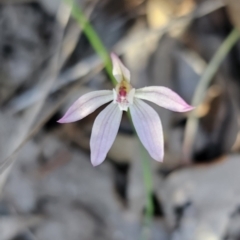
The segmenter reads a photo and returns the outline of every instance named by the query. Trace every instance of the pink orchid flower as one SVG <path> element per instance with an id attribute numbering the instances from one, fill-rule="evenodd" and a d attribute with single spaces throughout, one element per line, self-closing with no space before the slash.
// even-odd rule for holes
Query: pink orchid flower
<path id="1" fill-rule="evenodd" d="M 141 99 L 152 102 L 160 106 L 176 112 L 184 112 L 192 110 L 194 108 L 189 105 L 177 94 L 168 88 L 165 87 L 155 86 L 146 87 L 138 89 L 133 88 L 130 83 L 130 72 L 122 63 L 116 55 L 112 53 L 111 55 L 113 66 L 113 74 L 118 83 L 114 90 L 103 90 L 90 92 L 82 96 L 70 107 L 66 113 L 58 122 L 63 123 L 75 122 L 85 117 L 104 104 L 111 102 L 97 117 L 94 123 L 90 140 L 91 158 L 91 162 L 93 166 L 97 166 L 103 162 L 116 137 L 121 121 L 123 111 L 127 111 L 129 107 L 133 123 L 137 133 L 142 143 L 149 153 L 151 157 L 157 161 L 162 162 L 163 160 L 164 152 L 163 135 L 161 121 L 156 111 L 142 100 Z"/>

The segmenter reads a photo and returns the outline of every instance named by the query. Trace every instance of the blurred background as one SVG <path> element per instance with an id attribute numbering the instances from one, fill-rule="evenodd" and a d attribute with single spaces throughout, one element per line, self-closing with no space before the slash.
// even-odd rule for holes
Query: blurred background
<path id="1" fill-rule="evenodd" d="M 89 142 L 93 121 L 103 107 L 79 122 L 61 125 L 56 122 L 73 102 L 83 94 L 89 91 L 114 88 L 101 62 L 78 23 L 72 18 L 70 8 L 59 0 L 0 0 L 0 240 L 136 240 L 141 239 L 144 226 L 144 215 L 146 211 L 146 192 L 143 174 L 142 157 L 147 158 L 151 168 L 153 187 L 151 194 L 154 210 L 146 239 L 157 240 L 240 240 L 240 149 L 239 122 L 240 96 L 240 41 L 235 41 L 226 53 L 222 63 L 208 80 L 207 88 L 200 91 L 200 101 L 196 112 L 195 121 L 199 123 L 190 139 L 186 135 L 185 128 L 189 117 L 188 113 L 175 113 L 153 106 L 159 114 L 162 120 L 165 143 L 165 155 L 163 163 L 157 163 L 144 154 L 126 114 L 123 117 L 118 135 L 104 163 L 94 168 L 90 162 Z M 137 88 L 149 85 L 159 85 L 170 87 L 191 104 L 197 87 L 216 52 L 234 28 L 240 29 L 240 0 L 216 0 L 78 0 L 77 3 L 89 20 L 107 49 L 116 52 L 131 72 L 132 85 Z"/>

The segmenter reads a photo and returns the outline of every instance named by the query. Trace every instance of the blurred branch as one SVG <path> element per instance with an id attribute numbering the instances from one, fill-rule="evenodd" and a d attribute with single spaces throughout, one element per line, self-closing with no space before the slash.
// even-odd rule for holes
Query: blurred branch
<path id="1" fill-rule="evenodd" d="M 59 75 L 57 79 L 54 83 L 49 93 L 53 93 L 75 80 L 86 76 L 93 70 L 98 66 L 101 66 L 101 61 L 95 57 L 93 58 L 88 58 L 81 61 L 74 66 L 67 69 L 63 73 Z M 30 89 L 27 90 L 18 96 L 17 96 L 10 101 L 5 108 L 9 114 L 14 114 L 25 109 L 41 99 L 41 93 L 37 84 Z M 62 43 L 59 58 L 59 70 L 63 67 L 67 60 L 75 49 L 82 31 L 77 24 L 71 24 L 68 28 Z M 90 16 L 97 2 L 93 2 L 86 10 L 87 17 Z"/>
<path id="2" fill-rule="evenodd" d="M 36 0 L 0 0 L 0 4 L 20 4 L 34 2 L 38 1 Z"/>
<path id="3" fill-rule="evenodd" d="M 44 125 L 56 112 L 63 103 L 75 92 L 79 90 L 80 86 L 84 84 L 86 81 L 90 80 L 93 75 L 96 75 L 97 72 L 101 70 L 102 69 L 96 68 L 95 68 L 86 76 L 80 82 L 76 82 L 73 86 L 70 87 L 65 95 L 59 99 L 58 99 L 52 103 L 50 107 L 47 109 L 45 114 L 41 114 L 40 120 L 38 120 L 36 124 L 31 130 L 29 133 L 21 143 L 15 150 L 4 162 L 0 164 L 0 183 L 1 181 L 1 177 L 6 171 L 10 165 L 14 162 L 15 158 L 24 145 L 41 129 Z"/>
<path id="4" fill-rule="evenodd" d="M 213 12 L 225 6 L 225 3 L 221 0 L 215 0 L 213 1 L 207 1 L 202 4 L 194 11 L 189 14 L 173 19 L 165 25 L 165 26 L 158 29 L 151 29 L 147 28 L 140 31 L 134 33 L 124 38 L 114 47 L 116 53 L 121 54 L 126 52 L 134 45 L 139 44 L 145 41 L 151 44 L 151 42 L 156 40 L 158 38 L 164 34 L 169 32 L 173 29 L 181 25 L 181 26 L 192 21 L 192 20 L 200 18 Z"/>
<path id="5" fill-rule="evenodd" d="M 0 220 L 0 224 L 1 240 L 9 240 L 14 238 L 18 235 L 22 233 L 27 229 L 31 227 L 35 227 L 41 223 L 44 219 L 44 217 L 40 215 L 33 215 L 31 216 L 9 216 L 1 217 Z"/>
<path id="6" fill-rule="evenodd" d="M 69 42 L 64 40 L 63 36 L 65 29 L 67 23 L 71 12 L 69 7 L 63 3 L 60 6 L 59 11 L 57 15 L 58 20 L 62 26 L 62 32 L 60 38 L 59 44 L 56 52 L 52 59 L 50 66 L 50 72 L 48 77 L 41 81 L 42 85 L 35 87 L 31 94 L 37 96 L 36 100 L 40 100 L 27 111 L 28 113 L 30 110 L 31 124 L 32 122 L 38 114 L 45 100 L 49 93 L 53 83 L 57 77 L 62 66 L 62 65 L 67 58 L 71 51 L 68 50 L 62 53 L 62 49 L 64 49 L 63 43 L 68 44 Z M 28 134 L 27 132 L 31 126 L 25 122 L 23 134 L 21 134 L 20 141 L 18 140 L 16 144 L 11 148 L 9 156 L 3 160 L 0 164 L 0 180 L 3 184 L 6 177 L 9 174 L 5 174 L 5 171 L 9 169 L 15 160 L 18 153 L 28 140 L 35 135 L 44 124 L 57 110 L 66 99 L 73 91 L 78 88 L 75 87 L 83 83 L 79 82 L 69 89 L 68 94 L 52 106 L 52 107 L 44 117 L 40 117 L 41 120 L 36 125 Z M 85 74 L 87 74 L 85 79 L 88 79 L 89 74 L 95 73 L 102 69 L 97 66 L 92 68 Z M 68 72 L 67 77 L 71 78 L 74 77 L 70 74 L 74 74 L 74 70 L 70 72 Z M 31 99 L 31 97 L 25 97 L 23 101 Z M 33 115 L 31 109 L 34 109 L 35 113 Z M 67 14 L 61 11 L 68 10 Z M 65 39 L 71 39 L 68 35 Z M 66 8 L 65 10 L 64 5 Z"/>
<path id="7" fill-rule="evenodd" d="M 224 7 L 226 4 L 224 0 L 214 0 L 210 1 L 207 1 L 202 4 L 201 5 L 200 7 L 196 9 L 196 11 L 192 14 L 194 18 L 200 18 L 206 15 L 211 13 L 211 12 L 215 11 L 220 8 Z"/>
<path id="8" fill-rule="evenodd" d="M 95 56 L 91 56 L 83 60 L 71 67 L 67 69 L 61 74 L 58 77 L 50 92 L 50 93 L 54 93 L 69 84 L 75 81 L 84 77 L 87 77 L 93 70 L 94 72 L 96 68 L 102 70 L 104 66 L 103 65 L 100 59 Z M 5 107 L 7 112 L 11 113 L 9 114 L 14 114 L 27 108 L 28 107 L 41 99 L 41 96 L 38 91 L 39 89 L 35 87 L 29 90 L 18 96 L 8 103 L 7 107 Z"/>
<path id="9" fill-rule="evenodd" d="M 233 25 L 240 31 L 240 16 L 239 11 L 240 13 L 240 7 L 239 0 L 225 0 L 227 5 L 228 15 L 232 21 Z"/>
<path id="10" fill-rule="evenodd" d="M 239 39 L 240 35 L 237 29 L 233 29 L 232 31 L 225 40 L 219 48 L 211 60 L 207 67 L 198 84 L 193 97 L 192 105 L 197 107 L 189 114 L 185 130 L 183 146 L 183 155 L 186 162 L 190 161 L 192 153 L 194 140 L 198 127 L 199 122 L 196 114 L 198 110 L 199 105 L 203 102 L 207 88 L 208 88 L 213 78 L 220 66 L 223 61 L 229 52 Z"/>
<path id="11" fill-rule="evenodd" d="M 9 137 L 5 143 L 6 147 L 4 152 L 1 156 L 3 159 L 0 164 L 0 174 L 3 174 L 4 170 L 9 172 L 9 169 L 15 160 L 16 155 L 23 143 L 25 138 L 28 136 L 29 130 L 32 126 L 32 125 L 41 109 L 44 103 L 44 101 L 48 94 L 57 75 L 59 70 L 58 66 L 59 62 L 59 56 L 61 48 L 62 38 L 63 40 L 64 31 L 70 16 L 70 10 L 69 6 L 66 6 L 62 3 L 59 8 L 59 13 L 58 11 L 57 19 L 61 25 L 62 29 L 59 36 L 59 40 L 56 49 L 57 49 L 56 53 L 51 60 L 48 68 L 46 73 L 42 75 L 42 78 L 38 87 L 39 91 L 41 94 L 41 101 L 38 102 L 25 112 L 22 118 L 17 122 L 16 121 L 16 126 L 12 126 L 14 130 L 14 136 Z M 1 176 L 1 187 L 4 183 L 4 180 Z M 6 178 L 8 174 L 4 174 L 4 178 Z"/>

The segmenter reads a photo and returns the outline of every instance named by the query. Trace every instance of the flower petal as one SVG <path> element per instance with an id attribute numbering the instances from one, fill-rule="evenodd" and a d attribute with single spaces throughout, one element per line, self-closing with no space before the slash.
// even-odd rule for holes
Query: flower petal
<path id="1" fill-rule="evenodd" d="M 110 90 L 102 90 L 100 91 L 94 91 L 86 94 L 82 96 L 76 101 L 73 104 L 68 110 L 63 117 L 57 122 L 61 123 L 65 123 L 74 122 L 79 120 L 85 117 L 94 111 L 102 105 L 112 100 L 113 100 L 113 92 Z"/>
<path id="2" fill-rule="evenodd" d="M 94 123 L 93 127 L 90 141 L 91 157 L 91 161 L 93 166 L 96 166 L 100 164 L 105 160 L 106 156 L 114 141 L 116 137 L 119 127 L 121 120 L 122 115 L 122 111 L 120 111 L 118 105 L 113 103 L 111 103 L 98 115 Z"/>
<path id="3" fill-rule="evenodd" d="M 113 74 L 117 81 L 120 82 L 124 79 L 125 80 L 129 82 L 130 82 L 130 71 L 126 68 L 118 57 L 118 56 L 113 53 L 111 53 L 111 57 L 113 66 Z"/>
<path id="4" fill-rule="evenodd" d="M 160 106 L 173 111 L 178 112 L 185 112 L 194 109 L 194 107 L 189 105 L 176 93 L 170 89 L 165 87 L 153 86 L 149 86 L 151 87 L 146 87 L 139 89 L 136 90 L 135 97 L 146 100 L 150 101 Z"/>
<path id="5" fill-rule="evenodd" d="M 132 88 L 128 94 L 127 97 L 127 101 L 131 104 L 133 104 L 133 102 L 135 94 L 135 88 Z"/>
<path id="6" fill-rule="evenodd" d="M 164 153 L 163 138 L 162 127 L 160 119 L 156 111 L 151 107 L 147 104 L 141 100 L 135 98 L 134 101 L 133 105 L 130 105 L 130 111 L 133 123 L 137 133 L 142 143 L 149 153 L 151 157 L 157 161 L 162 162 L 163 160 Z"/>

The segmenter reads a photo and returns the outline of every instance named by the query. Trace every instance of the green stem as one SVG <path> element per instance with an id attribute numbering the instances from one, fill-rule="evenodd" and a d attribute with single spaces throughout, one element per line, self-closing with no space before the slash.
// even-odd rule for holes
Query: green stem
<path id="1" fill-rule="evenodd" d="M 144 183 L 146 195 L 146 207 L 144 219 L 144 227 L 142 233 L 141 239 L 144 240 L 148 240 L 150 237 L 150 227 L 154 210 L 153 200 L 152 196 L 153 192 L 153 184 L 151 170 L 149 158 L 150 157 L 146 156 L 146 150 L 142 147 L 141 146 L 142 159 L 141 157 L 142 163 L 143 175 L 144 179 Z"/>
<path id="2" fill-rule="evenodd" d="M 112 73 L 112 65 L 110 57 L 108 52 L 97 34 L 82 11 L 76 3 L 72 0 L 63 0 L 72 6 L 72 15 L 82 28 L 84 33 L 88 39 L 90 43 L 94 49 L 103 61 L 105 65 L 108 74 L 114 85 L 116 85 L 116 81 Z M 142 166 L 144 179 L 144 183 L 146 195 L 146 210 L 145 214 L 144 219 L 143 239 L 148 239 L 149 233 L 149 228 L 153 214 L 154 208 L 152 200 L 153 186 L 149 158 L 146 154 L 146 150 L 142 148 Z M 131 117 L 128 111 L 129 120 L 131 120 Z"/>
<path id="3" fill-rule="evenodd" d="M 145 149 L 142 145 L 140 141 L 139 142 L 139 143 L 141 147 L 141 159 L 143 175 L 144 185 L 146 197 L 146 201 L 145 208 L 146 206 L 145 213 L 143 223 L 144 226 L 142 232 L 141 239 L 144 240 L 148 240 L 150 237 L 150 227 L 154 211 L 154 207 L 153 200 L 152 195 L 153 197 L 153 183 L 150 163 L 149 158 Z M 132 120 L 130 113 L 130 111 L 127 112 L 127 113 L 132 125 L 136 135 L 136 133 Z"/>
<path id="4" fill-rule="evenodd" d="M 239 39 L 240 35 L 238 30 L 234 28 L 231 32 L 221 45 L 211 60 L 206 69 L 199 82 L 195 91 L 194 96 L 192 101 L 192 105 L 197 107 L 196 109 L 190 113 L 187 122 L 185 130 L 184 142 L 183 145 L 183 151 L 184 157 L 186 161 L 190 161 L 189 160 L 192 154 L 192 146 L 194 142 L 194 138 L 196 134 L 198 127 L 198 119 L 196 116 L 197 108 L 198 105 L 202 103 L 205 97 L 205 94 L 211 82 L 211 81 L 219 68 L 219 67 L 229 52 Z"/>
<path id="5" fill-rule="evenodd" d="M 63 0 L 72 7 L 71 13 L 73 17 L 78 23 L 81 27 L 84 33 L 88 39 L 91 45 L 95 51 L 103 61 L 107 72 L 113 84 L 116 85 L 116 81 L 112 73 L 112 65 L 111 60 L 109 54 L 98 35 L 90 23 L 77 3 L 76 3 L 72 0 Z"/>

